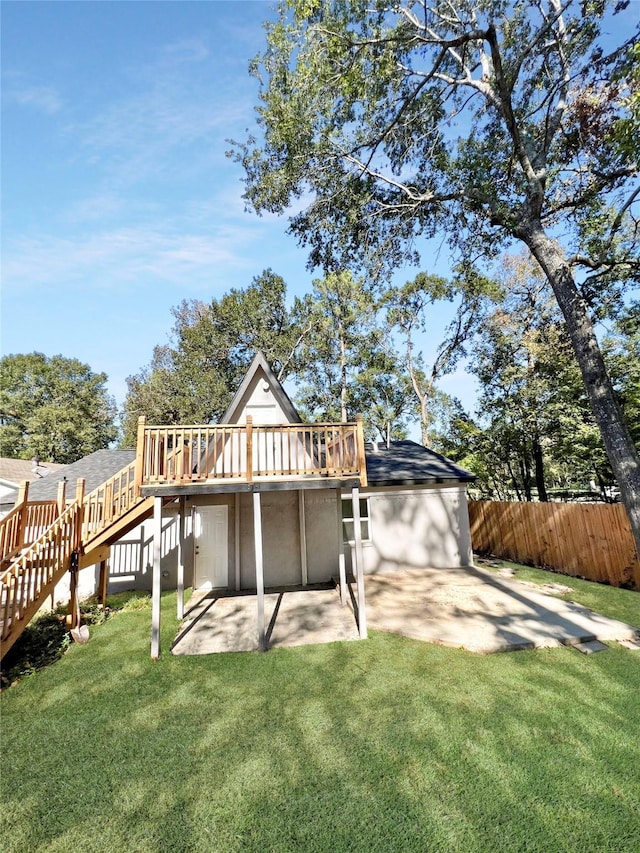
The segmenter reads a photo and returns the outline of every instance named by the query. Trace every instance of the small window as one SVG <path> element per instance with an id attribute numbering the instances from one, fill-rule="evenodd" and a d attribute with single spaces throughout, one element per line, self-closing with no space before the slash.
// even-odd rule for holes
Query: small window
<path id="1" fill-rule="evenodd" d="M 342 497 L 342 504 L 343 534 L 345 543 L 352 544 L 355 542 L 354 531 L 353 506 L 351 497 Z M 369 498 L 359 498 L 360 521 L 361 537 L 363 543 L 371 543 L 370 530 Z"/>

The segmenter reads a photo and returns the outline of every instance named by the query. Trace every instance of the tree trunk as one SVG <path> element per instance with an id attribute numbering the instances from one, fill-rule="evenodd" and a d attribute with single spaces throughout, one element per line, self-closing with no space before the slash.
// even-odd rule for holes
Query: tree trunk
<path id="1" fill-rule="evenodd" d="M 548 496 L 546 490 L 542 449 L 538 435 L 536 434 L 533 441 L 533 446 L 532 450 L 534 459 L 535 469 L 535 477 L 538 494 L 538 500 L 541 502 L 548 502 Z"/>
<path id="2" fill-rule="evenodd" d="M 340 321 L 339 326 L 340 354 L 340 382 L 341 388 L 340 392 L 341 414 L 341 419 L 343 423 L 347 422 L 347 371 L 346 348 L 342 324 Z"/>
<path id="3" fill-rule="evenodd" d="M 637 552 L 640 557 L 640 459 L 618 406 L 597 339 L 585 304 L 579 292 L 570 269 L 558 244 L 547 236 L 538 221 L 519 234 L 544 272 L 553 290 L 566 322 L 567 328 L 582 375 L 593 413 L 604 443 L 613 472 L 619 486 L 622 500 L 627 512 Z"/>

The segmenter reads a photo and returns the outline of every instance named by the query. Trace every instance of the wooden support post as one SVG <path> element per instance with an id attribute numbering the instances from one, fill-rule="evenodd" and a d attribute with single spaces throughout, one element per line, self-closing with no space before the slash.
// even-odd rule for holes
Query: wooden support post
<path id="1" fill-rule="evenodd" d="M 262 539 L 261 496 L 259 492 L 253 492 L 253 501 L 254 537 L 257 601 L 258 629 L 258 646 L 261 651 L 266 651 L 265 612 L 264 588 L 263 546 Z"/>
<path id="2" fill-rule="evenodd" d="M 301 570 L 301 576 L 302 586 L 307 586 L 308 582 L 308 568 L 307 553 L 306 530 L 305 507 L 305 494 L 303 489 L 298 492 L 299 516 L 300 546 Z"/>
<path id="3" fill-rule="evenodd" d="M 20 513 L 18 537 L 17 538 L 17 545 L 20 549 L 24 546 L 28 513 L 29 481 L 24 481 L 20 483 L 18 494 L 17 505 L 21 507 Z"/>
<path id="4" fill-rule="evenodd" d="M 98 598 L 98 603 L 103 607 L 105 606 L 107 594 L 108 574 L 108 568 L 107 559 L 101 561 L 99 565 Z"/>
<path id="5" fill-rule="evenodd" d="M 358 462 L 360 481 L 360 485 L 364 487 L 368 486 L 366 467 L 366 459 L 364 441 L 363 421 L 361 415 L 356 415 L 356 425 L 358 456 Z"/>
<path id="6" fill-rule="evenodd" d="M 78 599 L 78 569 L 76 568 L 70 570 L 70 597 L 66 620 L 67 625 L 76 628 L 80 626 L 80 621 L 77 617 Z"/>
<path id="7" fill-rule="evenodd" d="M 185 497 L 181 496 L 179 500 L 178 533 L 177 562 L 177 618 L 181 621 L 184 617 L 184 553 L 185 531 Z"/>
<path id="8" fill-rule="evenodd" d="M 141 488 L 143 480 L 145 452 L 145 437 L 146 417 L 142 414 L 138 420 L 136 447 L 135 472 L 134 477 L 134 497 L 137 498 L 141 495 Z"/>
<path id="9" fill-rule="evenodd" d="M 241 558 L 240 539 L 241 497 L 239 493 L 235 493 L 235 498 L 234 515 L 235 519 L 234 530 L 234 541 L 235 547 L 234 552 L 235 591 L 239 591 L 241 583 L 241 567 L 240 562 Z"/>
<path id="10" fill-rule="evenodd" d="M 58 515 L 62 515 L 66 507 L 66 480 L 64 479 L 58 483 L 56 501 L 57 505 Z"/>
<path id="11" fill-rule="evenodd" d="M 247 482 L 252 482 L 253 478 L 253 419 L 251 415 L 248 415 L 246 419 L 246 478 Z"/>
<path id="12" fill-rule="evenodd" d="M 361 639 L 367 639 L 366 607 L 365 602 L 364 579 L 363 562 L 364 562 L 362 545 L 360 512 L 359 501 L 359 491 L 358 487 L 352 487 L 352 501 L 354 532 L 357 591 L 358 609 L 358 620 L 359 634 Z"/>
<path id="13" fill-rule="evenodd" d="M 161 599 L 161 556 L 162 534 L 162 497 L 154 497 L 153 531 L 153 562 L 152 585 L 152 626 L 151 655 L 153 659 L 158 659 L 160 655 L 160 621 Z"/>
<path id="14" fill-rule="evenodd" d="M 337 525 L 338 547 L 339 578 L 340 592 L 340 601 L 342 606 L 346 605 L 347 597 L 346 572 L 344 544 L 342 505 L 342 496 L 341 489 L 336 489 L 337 507 Z"/>

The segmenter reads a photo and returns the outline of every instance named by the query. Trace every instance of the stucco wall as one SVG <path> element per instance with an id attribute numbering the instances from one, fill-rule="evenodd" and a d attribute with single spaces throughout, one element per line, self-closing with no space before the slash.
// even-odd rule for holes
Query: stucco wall
<path id="1" fill-rule="evenodd" d="M 301 583 L 302 573 L 299 514 L 299 500 L 297 491 L 274 491 L 261 494 L 264 574 L 266 586 L 296 585 Z M 337 510 L 334 490 L 310 490 L 304 493 L 307 564 L 307 579 L 310 584 L 327 581 L 337 573 Z M 253 511 L 252 494 L 243 494 L 241 500 L 241 588 L 255 588 L 255 569 Z"/>
<path id="2" fill-rule="evenodd" d="M 396 488 L 366 489 L 360 493 L 369 500 L 371 542 L 364 544 L 363 550 L 366 574 L 410 568 L 467 566 L 473 563 L 465 486 L 456 485 L 448 487 Z M 297 491 L 274 491 L 261 493 L 265 586 L 299 585 L 302 579 L 298 495 Z M 307 565 L 308 583 L 324 582 L 337 575 L 338 528 L 335 490 L 313 490 L 304 492 Z M 112 546 L 108 590 L 151 589 L 153 555 L 152 520 L 148 520 Z M 191 585 L 193 564 L 192 511 L 197 505 L 228 505 L 228 587 L 235 589 L 236 495 L 199 496 L 196 502 L 187 500 L 185 519 L 185 585 Z M 255 589 L 255 567 L 252 493 L 241 493 L 240 498 L 240 589 Z M 162 589 L 175 589 L 177 584 L 177 505 L 164 509 L 162 557 Z M 97 587 L 98 571 L 96 566 L 81 572 L 82 594 L 91 594 Z M 345 544 L 347 568 L 351 567 L 351 547 Z M 55 593 L 62 600 L 68 599 L 68 590 Z"/>

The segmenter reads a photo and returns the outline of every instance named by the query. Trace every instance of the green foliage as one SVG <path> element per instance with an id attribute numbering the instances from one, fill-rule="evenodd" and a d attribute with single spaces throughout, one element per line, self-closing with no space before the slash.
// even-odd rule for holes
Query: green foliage
<path id="1" fill-rule="evenodd" d="M 2 455 L 14 458 L 29 458 L 37 456 L 44 461 L 70 463 L 96 450 L 106 448 L 117 436 L 117 429 L 114 423 L 116 412 L 114 401 L 106 391 L 106 374 L 94 374 L 89 366 L 75 359 L 66 358 L 60 355 L 49 358 L 40 353 L 4 356 L 0 361 L 0 445 Z"/>
<path id="2" fill-rule="evenodd" d="M 565 4 L 561 16 L 552 4 L 516 0 L 505 15 L 503 2 L 416 3 L 411 12 L 391 3 L 284 1 L 274 22 L 266 24 L 267 48 L 250 65 L 261 86 L 257 115 L 259 135 L 234 144 L 232 155 L 244 166 L 247 200 L 257 211 L 284 212 L 294 198 L 310 193 L 313 201 L 291 219 L 291 230 L 310 251 L 310 264 L 327 270 L 363 267 L 375 278 L 417 258 L 414 237 L 431 236 L 443 228 L 461 260 L 492 255 L 512 237 L 520 238 L 535 218 L 543 228 L 563 222 L 566 250 L 584 256 L 588 271 L 619 268 L 620 276 L 638 275 L 635 235 L 620 240 L 621 223 L 631 221 L 629 209 L 621 209 L 638 168 L 637 152 L 623 142 L 637 125 L 637 44 L 605 56 L 599 42 L 604 16 L 613 14 L 609 4 Z M 605 196 L 613 214 L 592 253 L 586 252 L 575 212 Z"/>
<path id="3" fill-rule="evenodd" d="M 143 413 L 150 423 L 162 424 L 215 422 L 222 416 L 239 385 L 256 351 L 262 350 L 278 375 L 283 379 L 289 371 L 301 331 L 296 319 L 286 306 L 286 286 L 282 278 L 267 269 L 243 290 L 234 289 L 208 304 L 197 301 L 184 302 L 173 311 L 174 319 L 172 344 L 155 348 L 151 364 L 136 375 L 127 378 L 128 391 L 123 414 L 123 446 L 135 446 L 137 419 Z"/>
<path id="4" fill-rule="evenodd" d="M 505 299 L 485 317 L 477 336 L 473 369 L 479 381 L 478 421 L 474 424 L 461 410 L 454 412 L 446 445 L 451 454 L 478 475 L 476 486 L 483 496 L 531 500 L 534 495 L 544 501 L 552 487 L 588 491 L 590 481 L 609 482 L 610 473 L 598 431 L 589 408 L 579 370 L 557 307 L 542 275 L 524 256 L 504 258 L 501 279 Z"/>
<path id="5" fill-rule="evenodd" d="M 296 354 L 298 388 L 296 401 L 307 418 L 318 421 L 351 420 L 362 413 L 368 437 L 385 437 L 388 429 L 397 437 L 405 436 L 406 421 L 412 415 L 406 378 L 401 363 L 387 340 L 380 313 L 381 303 L 374 292 L 348 271 L 329 273 L 325 278 L 314 280 L 312 294 L 297 303 L 299 324 L 307 330 Z"/>
<path id="6" fill-rule="evenodd" d="M 58 660 L 70 645 L 70 636 L 63 616 L 56 612 L 48 612 L 33 620 L 3 659 L 0 677 L 0 685 L 4 688 L 13 684 L 18 678 L 32 674 Z"/>
<path id="7" fill-rule="evenodd" d="M 399 336 L 405 351 L 403 362 L 407 375 L 405 392 L 413 398 L 420 422 L 422 444 L 430 446 L 434 440 L 433 428 L 438 408 L 444 401 L 444 396 L 436 388 L 436 381 L 454 369 L 460 358 L 466 355 L 468 343 L 482 323 L 489 302 L 501 294 L 495 282 L 478 273 L 470 263 L 458 266 L 452 279 L 421 273 L 401 287 L 389 289 L 385 298 L 388 328 Z M 430 333 L 429 312 L 436 300 L 458 301 L 455 315 L 438 347 L 431 369 L 427 370 L 422 356 L 415 348 L 416 333 Z"/>
<path id="8" fill-rule="evenodd" d="M 457 403 L 450 407 L 433 445 L 477 474 L 476 487 L 482 496 L 503 499 L 541 497 L 557 492 L 588 494 L 595 483 L 602 498 L 615 482 L 585 394 L 579 371 L 558 311 L 547 286 L 538 271 L 524 257 L 505 259 L 502 276 L 505 298 L 485 319 L 478 334 L 472 368 L 479 381 L 480 392 L 476 422 L 471 419 Z M 640 328 L 638 306 L 634 302 L 623 309 L 602 346 L 616 395 L 634 440 L 640 440 Z"/>
<path id="9" fill-rule="evenodd" d="M 281 0 L 276 21 L 266 25 L 267 47 L 251 66 L 260 83 L 257 135 L 235 145 L 232 154 L 245 169 L 247 203 L 257 211 L 283 212 L 303 196 L 311 201 L 290 220 L 290 230 L 309 251 L 309 265 L 325 270 L 365 269 L 373 282 L 388 277 L 403 264 L 419 262 L 417 239 L 443 234 L 457 263 L 487 264 L 515 241 L 526 247 L 546 277 L 560 309 L 594 415 L 640 551 L 640 458 L 620 415 L 592 322 L 618 311 L 626 290 L 640 281 L 639 167 L 633 133 L 637 128 L 637 47 L 640 27 L 605 55 L 601 35 L 626 3 L 531 0 L 453 0 L 420 1 L 406 5 L 383 1 L 364 2 Z M 427 394 L 418 390 L 422 412 Z"/>
<path id="10" fill-rule="evenodd" d="M 633 302 L 622 310 L 613 325 L 610 334 L 605 337 L 603 346 L 614 388 L 632 437 L 637 446 L 640 446 L 640 302 Z"/>

